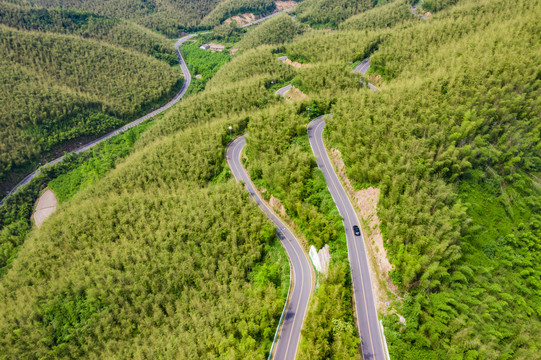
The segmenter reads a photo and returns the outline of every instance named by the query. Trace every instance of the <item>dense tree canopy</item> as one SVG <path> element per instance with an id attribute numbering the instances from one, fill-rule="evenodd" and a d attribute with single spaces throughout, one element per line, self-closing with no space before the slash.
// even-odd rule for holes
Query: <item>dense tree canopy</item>
<path id="1" fill-rule="evenodd" d="M 62 0 L 2 0 L 8 2 L 28 6 L 37 6 L 52 9 L 80 10 L 111 18 L 126 19 L 133 21 L 150 29 L 158 31 L 170 37 L 177 37 L 184 31 L 188 31 L 198 28 L 202 19 L 214 9 L 221 0 L 173 0 L 157 1 L 135 0 L 117 0 L 113 1 L 103 0 L 90 1 L 82 0 L 75 0 L 67 2 Z"/>
<path id="2" fill-rule="evenodd" d="M 306 0 L 299 4 L 296 10 L 298 18 L 301 22 L 305 22 L 315 27 L 327 27 L 336 28 L 338 24 L 353 15 L 367 10 L 371 8 L 376 4 L 376 0 Z"/>
<path id="3" fill-rule="evenodd" d="M 391 352 L 395 357 L 404 359 L 467 358 L 505 358 L 538 359 L 540 321 L 539 220 L 540 192 L 536 184 L 541 168 L 541 156 L 539 146 L 541 106 L 539 88 L 539 24 L 535 19 L 541 12 L 539 4 L 526 1 L 511 4 L 501 1 L 470 2 L 439 13 L 437 18 L 391 34 L 372 55 L 372 76 L 381 75 L 387 80 L 382 91 L 375 93 L 367 91 L 341 98 L 333 108 L 333 118 L 328 121 L 328 139 L 343 152 L 351 177 L 359 186 L 374 185 L 381 187 L 380 215 L 391 261 L 397 267 L 391 276 L 407 295 L 403 302 L 407 323 L 405 328 L 389 319 Z"/>
<path id="4" fill-rule="evenodd" d="M 10 27 L 24 30 L 70 34 L 102 41 L 153 56 L 175 65 L 178 60 L 175 50 L 166 38 L 133 23 L 105 17 L 89 13 L 71 10 L 64 10 L 40 8 L 30 8 L 20 7 L 8 3 L 0 2 L 0 23 Z"/>
<path id="5" fill-rule="evenodd" d="M 268 353 L 288 287 L 289 271 L 285 253 L 277 241 L 274 229 L 240 186 L 233 181 L 225 182 L 229 177 L 224 169 L 224 149 L 231 139 L 228 126 L 234 126 L 233 136 L 247 125 L 242 115 L 224 118 L 208 115 L 209 124 L 186 123 L 182 129 L 159 136 L 160 130 L 154 132 L 153 140 L 137 146 L 134 153 L 103 178 L 63 203 L 61 207 L 43 227 L 32 232 L 1 279 L 0 296 L 5 305 L 0 313 L 0 327 L 11 334 L 0 342 L 1 353 L 11 357 L 39 356 L 63 358 L 79 358 L 121 356 L 130 357 L 159 356 L 192 359 L 224 357 L 264 359 Z M 201 96 L 168 114 L 169 121 L 176 123 L 194 105 L 215 98 Z M 237 113 L 249 105 L 239 100 Z M 74 268 L 65 268 L 69 262 Z"/>
<path id="6" fill-rule="evenodd" d="M 399 0 L 391 3 L 379 6 L 354 16 L 349 17 L 347 20 L 340 24 L 340 29 L 359 30 L 369 30 L 384 29 L 390 27 L 395 26 L 414 21 L 420 21 L 421 19 L 410 12 L 411 6 L 407 0 Z"/>
<path id="7" fill-rule="evenodd" d="M 79 137 L 98 135 L 115 126 L 121 125 L 153 106 L 163 103 L 181 87 L 182 79 L 178 71 L 167 64 L 152 57 L 106 44 L 85 40 L 76 36 L 34 32 L 19 31 L 0 25 L 0 78 L 0 101 L 2 112 L 0 133 L 2 140 L 0 144 L 0 178 L 3 182 L 11 168 L 36 160 L 38 156 L 60 144 Z"/>
<path id="8" fill-rule="evenodd" d="M 67 185 L 71 178 L 81 181 L 82 170 L 71 170 L 55 182 L 68 192 L 58 211 L 38 230 L 29 231 L 27 224 L 32 202 L 19 197 L 13 211 L 2 211 L 0 242 L 3 251 L 0 284 L 0 353 L 10 357 L 89 357 L 262 358 L 267 355 L 288 284 L 286 256 L 275 241 L 273 228 L 230 176 L 224 161 L 224 149 L 234 136 L 247 130 L 246 164 L 255 183 L 280 200 L 308 244 L 331 246 L 332 259 L 328 277 L 321 279 L 306 319 L 299 356 L 314 359 L 359 358 L 351 305 L 351 287 L 342 222 L 309 149 L 305 124 L 317 114 L 332 112 L 324 134 L 327 147 L 339 148 L 355 187 L 375 186 L 381 189 L 378 210 L 386 251 L 394 269 L 390 275 L 400 292 L 390 306 L 406 318 L 405 326 L 389 311 L 383 320 L 392 359 L 539 359 L 541 324 L 541 193 L 538 180 L 541 176 L 541 55 L 539 42 L 541 7 L 538 1 L 472 0 L 426 2 L 440 5 L 432 20 L 406 19 L 402 1 L 371 9 L 374 21 L 357 14 L 348 7 L 333 19 L 321 16 L 315 24 L 344 27 L 337 31 L 311 30 L 282 46 L 270 45 L 248 50 L 221 67 L 202 92 L 187 98 L 141 135 L 127 159 L 103 163 L 111 172 L 99 170 L 100 161 L 81 161 L 81 169 L 97 172 L 77 195 Z M 69 66 L 56 69 L 47 51 L 35 52 L 17 38 L 76 49 L 73 36 L 51 35 L 20 32 L 2 27 L 3 43 L 25 51 L 20 60 L 6 45 L 0 51 L 22 64 L 5 78 L 42 79 L 25 68 L 36 62 L 48 70 L 44 79 L 72 71 Z M 125 97 L 104 86 L 105 101 L 93 93 L 80 98 L 95 99 L 98 109 L 110 109 L 112 116 L 129 112 L 137 105 L 120 102 Z M 358 76 L 350 71 L 355 62 L 370 56 L 373 62 L 367 76 L 381 87 L 376 93 L 360 86 Z M 275 88 L 293 82 L 310 98 L 293 106 L 274 96 Z M 79 46 L 94 59 L 111 55 L 111 70 L 123 68 L 112 56 L 122 51 L 125 59 L 142 55 L 104 45 L 105 51 Z M 276 60 L 282 54 L 306 64 L 300 70 Z M 309 10 L 324 9 L 322 0 L 307 2 Z M 150 58 L 145 66 L 165 63 Z M 72 77 L 69 86 L 78 86 L 77 77 Z"/>
<path id="9" fill-rule="evenodd" d="M 247 34 L 246 35 L 241 43 L 241 47 L 246 48 L 253 48 L 265 44 L 279 44 L 290 41 L 302 31 L 299 25 L 287 14 L 283 14 L 275 17 L 258 26 Z"/>
<path id="10" fill-rule="evenodd" d="M 235 15 L 238 15 L 244 13 L 252 13 L 256 15 L 267 15 L 277 8 L 276 7 L 274 0 L 222 0 L 203 20 L 201 25 L 211 27 L 221 24 L 225 20 Z"/>

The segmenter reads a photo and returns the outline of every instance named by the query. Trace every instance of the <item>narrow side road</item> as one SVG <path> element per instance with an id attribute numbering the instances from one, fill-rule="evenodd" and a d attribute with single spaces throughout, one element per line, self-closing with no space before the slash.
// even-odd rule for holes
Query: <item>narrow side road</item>
<path id="1" fill-rule="evenodd" d="M 354 225 L 361 226 L 353 206 L 335 172 L 324 146 L 322 135 L 325 125 L 324 118 L 320 116 L 311 122 L 308 126 L 309 141 L 313 152 L 317 160 L 317 164 L 323 173 L 329 190 L 343 219 L 347 240 L 348 256 L 350 265 L 358 330 L 362 340 L 361 344 L 364 359 L 385 360 L 386 358 L 382 340 L 371 282 L 368 263 L 368 258 L 366 253 L 363 235 L 356 236 L 352 229 Z"/>
<path id="2" fill-rule="evenodd" d="M 363 74 L 361 75 L 365 76 L 370 67 L 370 57 L 362 61 L 361 63 L 354 67 L 353 72 Z M 373 91 L 375 91 L 380 90 L 377 87 L 372 84 L 367 82 L 365 83 L 364 80 L 360 82 L 366 84 L 368 88 L 372 90 Z"/>
<path id="3" fill-rule="evenodd" d="M 277 342 L 274 346 L 274 359 L 281 360 L 291 360 L 295 359 L 300 339 L 300 335 L 312 290 L 312 271 L 311 266 L 300 244 L 288 228 L 262 200 L 241 163 L 240 156 L 246 143 L 243 135 L 232 142 L 226 150 L 226 160 L 236 180 L 244 182 L 247 190 L 252 198 L 272 222 L 276 225 L 278 236 L 287 253 L 290 261 L 292 276 L 289 298 L 283 317 L 283 324 L 281 328 Z"/>
<path id="4" fill-rule="evenodd" d="M 287 92 L 292 88 L 292 84 L 289 84 L 281 88 L 276 91 L 275 90 L 275 95 L 284 97 Z"/>
<path id="5" fill-rule="evenodd" d="M 140 124 L 141 123 L 155 116 L 169 108 L 178 102 L 185 94 L 191 82 L 191 75 L 183 58 L 180 53 L 179 47 L 187 40 L 197 35 L 198 34 L 193 34 L 180 38 L 175 44 L 175 50 L 176 50 L 180 66 L 184 76 L 184 83 L 180 90 L 173 99 L 163 106 L 147 114 L 142 117 L 119 128 L 71 152 L 71 154 L 76 154 L 87 150 L 106 140 Z M 27 176 L 12 189 L 0 203 L 0 206 L 3 205 L 5 200 L 20 187 L 27 184 L 36 176 L 41 172 L 39 168 Z M 43 166 L 48 166 L 53 165 L 62 161 L 65 156 L 62 156 L 49 162 Z"/>
<path id="6" fill-rule="evenodd" d="M 353 69 L 354 72 L 356 73 L 360 73 L 364 76 L 370 67 L 370 58 L 367 58 L 364 60 Z"/>

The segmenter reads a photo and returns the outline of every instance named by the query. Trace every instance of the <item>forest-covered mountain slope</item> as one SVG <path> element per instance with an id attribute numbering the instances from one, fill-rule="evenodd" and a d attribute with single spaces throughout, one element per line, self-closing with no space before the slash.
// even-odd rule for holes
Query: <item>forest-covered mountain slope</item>
<path id="1" fill-rule="evenodd" d="M 305 0 L 297 7 L 296 12 L 299 20 L 315 27 L 327 27 L 336 28 L 338 24 L 351 16 L 367 10 L 373 7 L 377 4 L 378 0 Z"/>
<path id="2" fill-rule="evenodd" d="M 372 185 L 381 189 L 379 214 L 391 262 L 396 266 L 390 277 L 401 287 L 404 297 L 401 301 L 407 324 L 402 327 L 396 317 L 387 317 L 386 324 L 393 329 L 387 334 L 393 358 L 414 359 L 468 358 L 473 359 L 538 359 L 541 327 L 541 270 L 539 265 L 541 245 L 540 221 L 541 191 L 539 184 L 541 165 L 541 93 L 541 49 L 539 40 L 541 7 L 539 2 L 522 1 L 512 2 L 497 1 L 462 1 L 433 17 L 402 30 L 389 32 L 371 56 L 371 73 L 384 79 L 380 93 L 362 92 L 338 99 L 328 123 L 328 141 L 342 152 L 351 178 L 361 187 Z"/>
<path id="3" fill-rule="evenodd" d="M 253 13 L 254 15 L 269 14 L 276 9 L 275 0 L 223 0 L 202 20 L 202 26 L 211 27 L 219 25 L 225 20 L 235 15 L 246 13 Z"/>
<path id="4" fill-rule="evenodd" d="M 178 61 L 177 55 L 170 42 L 163 36 L 130 22 L 120 20 L 97 15 L 91 13 L 72 10 L 66 10 L 26 7 L 23 7 L 0 1 L 0 24 L 21 30 L 35 31 L 76 35 L 88 39 L 99 40 L 128 49 L 138 51 L 168 62 L 172 65 L 176 65 Z"/>
<path id="5" fill-rule="evenodd" d="M 260 45 L 269 44 L 281 44 L 285 42 L 291 41 L 294 37 L 302 32 L 301 26 L 293 20 L 291 18 L 288 14 L 283 14 L 275 17 L 258 26 L 247 34 L 244 37 L 239 46 L 246 49 L 254 48 Z"/>
<path id="6" fill-rule="evenodd" d="M 21 175 L 30 171 L 23 167 L 37 161 L 42 154 L 78 137 L 98 135 L 116 126 L 122 125 L 143 111 L 164 102 L 180 88 L 183 80 L 177 68 L 145 54 L 78 36 L 18 30 L 0 25 L 0 73 L 1 81 L 0 102 L 2 110 L 0 135 L 2 139 L 0 146 L 0 182 L 7 184 L 6 190 L 18 179 L 6 177 L 22 166 Z M 142 47 L 145 52 L 144 40 L 140 40 Z"/>
<path id="7" fill-rule="evenodd" d="M 356 15 L 350 17 L 345 21 L 339 24 L 341 29 L 370 30 L 383 29 L 389 27 L 393 27 L 415 21 L 422 21 L 419 17 L 412 16 L 411 11 L 411 5 L 409 0 L 397 0 L 389 4 L 378 6 Z"/>
<path id="8" fill-rule="evenodd" d="M 61 358 L 162 356 L 186 359 L 197 358 L 208 359 L 221 357 L 264 359 L 269 350 L 288 287 L 289 272 L 287 259 L 275 236 L 275 231 L 249 197 L 224 169 L 224 150 L 232 137 L 246 127 L 246 117 L 241 113 L 249 106 L 238 93 L 251 93 L 253 86 L 249 84 L 232 89 L 216 90 L 212 95 L 196 94 L 168 113 L 163 122 L 176 124 L 176 131 L 163 134 L 154 128 L 136 147 L 135 153 L 104 178 L 63 204 L 44 227 L 32 232 L 1 279 L 0 296 L 5 304 L 0 315 L 1 333 L 10 333 L 0 344 L 3 353 L 10 357 L 26 357 L 32 354 Z M 211 108 L 217 98 L 220 112 L 201 119 L 195 110 Z M 231 137 L 228 126 L 234 127 Z M 65 267 L 70 262 L 73 271 Z M 36 316 L 41 320 L 31 321 Z"/>
<path id="9" fill-rule="evenodd" d="M 182 31 L 192 30 L 198 27 L 203 17 L 212 11 L 221 0 L 190 0 L 170 1 L 121 0 L 109 1 L 103 0 L 93 1 L 75 0 L 66 2 L 62 0 L 2 0 L 4 1 L 20 5 L 42 7 L 53 9 L 80 10 L 108 17 L 122 19 L 127 19 L 171 37 L 176 37 L 180 35 Z"/>
<path id="10" fill-rule="evenodd" d="M 129 157 L 116 163 L 115 168 L 60 205 L 59 210 L 39 228 L 25 235 L 9 217 L 33 205 L 24 203 L 11 207 L 0 231 L 0 244 L 12 254 L 0 276 L 0 331 L 0 353 L 9 358 L 42 357 L 83 357 L 266 358 L 287 288 L 287 260 L 274 238 L 274 229 L 231 177 L 224 160 L 224 149 L 234 136 L 247 131 L 246 164 L 255 183 L 278 200 L 309 246 L 329 244 L 332 256 L 329 277 L 321 277 L 305 322 L 299 356 L 312 359 L 360 358 L 351 305 L 351 285 L 342 223 L 309 149 L 305 124 L 322 113 L 334 113 L 326 120 L 325 145 L 341 151 L 349 177 L 357 188 L 374 187 L 381 189 L 378 210 L 386 251 L 394 269 L 388 274 L 398 289 L 396 296 L 388 292 L 390 307 L 381 315 L 392 359 L 540 359 L 541 307 L 541 147 L 541 83 L 540 2 L 527 0 L 425 0 L 427 9 L 436 10 L 428 21 L 404 12 L 404 2 L 382 4 L 362 14 L 337 12 L 332 24 L 326 16 L 313 25 L 333 26 L 339 30 L 311 30 L 284 43 L 258 46 L 232 58 L 206 85 L 205 90 L 182 101 L 140 136 Z M 361 85 L 351 67 L 370 56 L 372 65 L 367 76 L 381 89 L 375 93 Z M 274 96 L 274 90 L 291 82 L 308 97 L 291 105 Z M 282 54 L 302 63 L 299 69 L 277 60 Z M 19 35 L 19 31 L 3 28 L 4 33 Z M 404 315 L 404 325 L 394 312 Z"/>

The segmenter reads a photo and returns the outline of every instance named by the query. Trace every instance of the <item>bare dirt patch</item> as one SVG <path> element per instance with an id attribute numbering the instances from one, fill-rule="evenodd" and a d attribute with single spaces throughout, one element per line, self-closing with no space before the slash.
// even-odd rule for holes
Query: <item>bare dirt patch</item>
<path id="1" fill-rule="evenodd" d="M 58 202 L 54 192 L 49 189 L 47 189 L 40 197 L 37 202 L 34 214 L 32 216 L 37 227 L 39 228 L 46 219 L 56 210 Z"/>
<path id="2" fill-rule="evenodd" d="M 275 1 L 275 4 L 278 11 L 290 10 L 291 9 L 295 7 L 297 3 L 296 1 Z"/>
<path id="3" fill-rule="evenodd" d="M 367 78 L 369 83 L 374 84 L 379 87 L 381 87 L 383 84 L 383 78 L 379 74 L 377 75 L 366 75 L 366 79 Z"/>
<path id="4" fill-rule="evenodd" d="M 302 64 L 296 61 L 292 61 L 288 58 L 286 59 L 285 59 L 284 63 L 291 66 L 297 68 L 301 68 L 306 67 L 309 65 L 307 64 Z"/>
<path id="5" fill-rule="evenodd" d="M 234 20 L 237 24 L 238 26 L 242 26 L 255 21 L 256 20 L 256 16 L 252 13 L 245 13 L 243 14 L 234 16 L 225 20 L 224 23 L 229 24 Z"/>
<path id="6" fill-rule="evenodd" d="M 271 195 L 269 202 L 272 208 L 276 211 L 283 217 L 287 217 L 287 214 L 284 206 L 279 199 Z"/>
<path id="7" fill-rule="evenodd" d="M 378 188 L 371 187 L 356 191 L 353 186 L 347 175 L 344 162 L 343 162 L 340 151 L 336 149 L 331 149 L 330 156 L 338 175 L 341 179 L 350 197 L 353 201 L 357 212 L 364 221 L 367 228 L 367 249 L 370 255 L 372 271 L 371 270 L 372 283 L 374 287 L 377 303 L 376 305 L 379 311 L 384 312 L 385 308 L 384 303 L 391 300 L 387 294 L 387 291 L 391 291 L 395 296 L 399 297 L 399 292 L 398 288 L 389 277 L 389 272 L 395 268 L 388 260 L 380 228 L 380 221 L 377 212 L 377 208 L 380 192 Z"/>
<path id="8" fill-rule="evenodd" d="M 233 48 L 231 49 L 230 50 L 230 55 L 232 56 L 236 54 L 239 50 L 239 48 Z"/>
<path id="9" fill-rule="evenodd" d="M 293 86 L 292 86 L 290 90 L 284 94 L 285 95 L 283 96 L 292 101 L 299 101 L 304 100 L 308 98 L 309 97 L 305 94 L 299 89 Z"/>

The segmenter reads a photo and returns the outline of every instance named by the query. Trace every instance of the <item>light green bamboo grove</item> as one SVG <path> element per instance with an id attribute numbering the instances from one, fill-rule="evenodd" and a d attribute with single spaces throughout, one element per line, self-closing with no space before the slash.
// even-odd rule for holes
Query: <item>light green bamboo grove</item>
<path id="1" fill-rule="evenodd" d="M 96 15 L 92 13 L 73 10 L 66 10 L 39 8 L 29 8 L 17 6 L 3 1 L 0 5 L 0 23 L 10 27 L 22 30 L 59 33 L 77 35 L 87 39 L 95 39 L 153 56 L 166 61 L 173 65 L 178 64 L 178 59 L 174 49 L 165 37 L 131 22 Z"/>
<path id="2" fill-rule="evenodd" d="M 348 18 L 347 20 L 340 24 L 340 29 L 359 30 L 375 30 L 408 24 L 413 22 L 422 21 L 420 18 L 411 16 L 410 10 L 411 6 L 410 1 L 406 0 L 400 0 L 398 1 L 394 1 L 387 5 L 383 6 L 378 6 L 356 15 Z"/>
<path id="3" fill-rule="evenodd" d="M 298 357 L 304 358 L 324 359 L 328 358 L 347 359 L 361 359 L 358 349 L 360 342 L 355 326 L 351 309 L 352 296 L 345 235 L 341 217 L 327 188 L 323 175 L 317 166 L 309 145 L 305 127 L 309 121 L 308 112 L 304 111 L 306 104 L 296 106 L 275 106 L 254 115 L 249 121 L 246 154 L 248 158 L 247 164 L 251 177 L 257 185 L 266 190 L 262 195 L 269 200 L 271 195 L 280 200 L 286 213 L 295 223 L 308 242 L 307 246 L 314 245 L 319 249 L 328 243 L 332 257 L 328 275 L 319 277 L 317 290 L 312 299 L 304 327 Z"/>
<path id="4" fill-rule="evenodd" d="M 268 15 L 276 9 L 275 1 L 271 0 L 223 0 L 207 15 L 203 19 L 201 23 L 202 26 L 213 27 L 221 24 L 224 20 L 233 16 L 245 13 L 253 13 L 257 15 Z"/>
<path id="5" fill-rule="evenodd" d="M 191 31 L 199 28 L 201 24 L 202 19 L 214 9 L 221 2 L 218 0 L 185 0 L 153 2 L 134 0 L 119 0 L 114 2 L 102 0 L 89 2 L 82 0 L 71 1 L 67 3 L 60 0 L 4 0 L 7 2 L 23 6 L 28 6 L 43 7 L 51 9 L 63 9 L 88 12 L 102 16 L 119 19 L 129 20 L 145 27 L 163 34 L 169 37 L 177 37 L 186 31 Z"/>
<path id="6" fill-rule="evenodd" d="M 177 69 L 164 62 L 134 50 L 139 50 L 145 53 L 152 51 L 144 42 L 144 36 L 139 42 L 140 46 L 124 41 L 128 36 L 112 37 L 113 44 L 122 43 L 127 47 L 134 45 L 133 51 L 101 42 L 86 40 L 78 36 L 17 30 L 0 25 L 1 38 L 0 63 L 2 79 L 0 101 L 2 112 L 0 135 L 2 139 L 0 147 L 0 182 L 4 183 L 3 189 L 7 189 L 21 179 L 16 176 L 9 181 L 8 176 L 21 170 L 22 178 L 29 170 L 28 164 L 35 162 L 47 151 L 56 149 L 67 142 L 85 136 L 95 136 L 133 120 L 144 111 L 164 103 L 179 89 L 183 81 Z M 160 53 L 164 59 L 168 58 L 169 53 Z M 153 36 L 145 40 L 152 43 Z M 138 31 L 129 36 L 138 36 Z"/>
<path id="7" fill-rule="evenodd" d="M 184 99 L 138 137 L 133 135 L 96 154 L 109 161 L 73 160 L 50 172 L 29 195 L 22 193 L 0 210 L 0 243 L 1 247 L 0 298 L 0 357 L 10 358 L 228 358 L 265 358 L 269 349 L 288 286 L 289 265 L 270 224 L 231 176 L 224 161 L 224 149 L 235 135 L 247 132 L 246 165 L 255 183 L 280 200 L 309 245 L 329 244 L 333 255 L 328 277 L 320 279 L 318 291 L 313 295 L 302 334 L 298 358 L 323 359 L 360 359 L 353 317 L 350 277 L 342 222 L 310 151 L 305 126 L 315 116 L 330 112 L 324 135 L 327 148 L 339 148 L 356 189 L 374 185 L 381 190 L 378 209 L 386 251 L 394 269 L 389 275 L 398 288 L 398 298 L 390 294 L 391 308 L 406 318 L 405 326 L 390 312 L 382 319 L 392 359 L 540 359 L 541 307 L 541 192 L 538 181 L 541 176 L 540 1 L 469 0 L 426 2 L 435 9 L 432 19 L 406 18 L 404 2 L 381 4 L 362 14 L 339 15 L 334 31 L 312 30 L 237 54 L 206 83 L 204 90 Z M 40 229 L 29 230 L 28 219 L 36 193 L 57 173 L 68 174 L 57 178 L 57 185 L 87 181 L 78 193 L 68 187 L 58 210 Z M 137 58 L 119 42 L 101 52 L 90 46 L 71 47 L 112 61 L 111 69 L 119 69 L 125 60 L 113 60 L 118 52 Z M 377 81 L 381 91 L 373 92 L 359 84 L 360 76 L 351 72 L 354 63 L 370 56 L 372 65 L 367 76 Z M 308 99 L 290 105 L 273 94 L 276 89 L 290 82 L 307 94 Z M 124 95 L 104 89 L 103 104 L 129 113 L 136 103 L 119 105 Z M 33 37 L 48 45 L 49 34 L 24 33 L 3 27 L 4 39 Z M 44 80 L 71 68 L 57 69 L 47 55 L 25 50 L 47 65 Z M 9 73 L 22 79 L 42 79 L 21 66 Z M 307 65 L 298 69 L 276 60 L 282 54 Z M 323 8 L 324 1 L 309 1 L 304 11 L 315 14 Z M 85 109 L 92 94 L 70 93 Z M 55 35 L 66 47 L 75 37 Z M 152 59 L 137 69 L 143 71 L 148 64 L 168 64 Z M 66 95 L 48 96 L 61 102 Z M 31 57 L 22 57 L 21 63 L 31 63 Z M 99 174 L 86 177 L 82 170 Z"/>
<path id="8" fill-rule="evenodd" d="M 404 292 L 403 310 L 407 320 L 405 328 L 394 318 L 386 319 L 392 356 L 403 359 L 461 358 L 478 359 L 512 358 L 538 359 L 541 306 L 539 255 L 540 246 L 539 219 L 540 194 L 536 179 L 541 168 L 539 143 L 540 137 L 539 66 L 540 62 L 538 17 L 541 9 L 539 3 L 524 1 L 509 4 L 502 1 L 464 1 L 462 5 L 440 12 L 434 19 L 391 34 L 373 55 L 371 72 L 387 78 L 388 88 L 377 93 L 363 92 L 339 99 L 327 124 L 329 142 L 340 149 L 345 159 L 350 176 L 359 186 L 376 185 L 382 189 L 379 212 L 391 262 L 397 267 L 391 276 Z"/>
<path id="9" fill-rule="evenodd" d="M 269 44 L 281 44 L 292 40 L 297 35 L 303 31 L 301 26 L 290 17 L 289 14 L 281 14 L 265 22 L 248 33 L 239 44 L 240 48 L 249 49 L 254 48 L 260 45 Z"/>
<path id="10" fill-rule="evenodd" d="M 306 0 L 299 5 L 296 11 L 300 21 L 311 25 L 318 28 L 325 27 L 336 28 L 338 24 L 345 20 L 351 16 L 368 10 L 379 2 L 386 2 L 388 1 L 370 0 L 336 0 L 332 1 L 328 0 Z"/>

